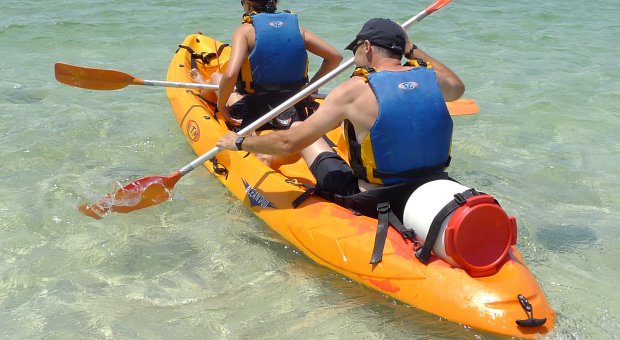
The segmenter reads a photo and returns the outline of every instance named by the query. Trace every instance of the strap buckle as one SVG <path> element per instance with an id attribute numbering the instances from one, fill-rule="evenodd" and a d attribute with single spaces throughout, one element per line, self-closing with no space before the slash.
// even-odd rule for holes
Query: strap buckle
<path id="1" fill-rule="evenodd" d="M 454 194 L 454 200 L 459 206 L 463 205 L 466 201 L 466 199 L 462 193 L 458 193 Z"/>
<path id="2" fill-rule="evenodd" d="M 415 241 L 415 237 L 416 235 L 414 230 L 412 229 L 407 229 L 401 233 L 403 237 L 412 241 Z"/>
<path id="3" fill-rule="evenodd" d="M 389 202 L 381 202 L 377 204 L 377 211 L 379 214 L 383 214 L 387 213 L 391 211 L 391 207 Z"/>

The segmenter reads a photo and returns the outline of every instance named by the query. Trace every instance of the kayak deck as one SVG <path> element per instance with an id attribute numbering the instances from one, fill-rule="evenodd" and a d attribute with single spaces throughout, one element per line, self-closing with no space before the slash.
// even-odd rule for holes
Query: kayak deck
<path id="1" fill-rule="evenodd" d="M 291 203 L 306 190 L 301 184 L 314 184 L 314 179 L 303 160 L 275 169 L 270 168 L 253 155 L 246 156 L 246 152 L 221 151 L 212 161 L 205 162 L 204 166 L 257 216 L 276 232 L 311 259 L 353 280 L 417 308 L 453 321 L 482 330 L 503 335 L 530 338 L 549 332 L 555 324 L 555 315 L 535 278 L 526 265 L 516 247 L 511 246 L 508 259 L 497 273 L 490 276 L 474 278 L 461 269 L 453 267 L 433 255 L 427 266 L 415 259 L 412 243 L 390 228 L 382 262 L 376 265 L 369 264 L 378 221 L 365 216 L 357 216 L 347 209 L 312 195 L 295 209 Z M 167 94 L 175 115 L 184 134 L 197 155 L 201 155 L 213 148 L 217 140 L 228 131 L 224 121 L 215 114 L 214 97 L 201 98 L 198 90 L 167 88 Z M 193 34 L 187 37 L 181 45 L 190 47 L 178 49 L 169 65 L 167 81 L 192 82 L 189 72 L 194 63 L 207 80 L 213 72 L 224 71 L 230 54 L 230 48 L 221 48 L 221 42 L 203 35 Z M 516 296 L 523 294 L 532 306 L 534 318 L 547 318 L 546 324 L 538 327 L 521 327 L 516 324 L 516 320 L 529 318 Z M 329 133 L 328 137 L 339 147 L 345 142 L 338 128 Z M 190 48 L 198 55 L 212 56 L 192 63 Z M 344 148 L 335 148 L 342 154 Z"/>

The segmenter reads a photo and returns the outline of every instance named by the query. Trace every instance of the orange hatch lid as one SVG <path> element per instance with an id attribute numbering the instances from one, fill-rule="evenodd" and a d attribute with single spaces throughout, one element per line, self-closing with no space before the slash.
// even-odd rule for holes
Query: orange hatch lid
<path id="1" fill-rule="evenodd" d="M 497 204 L 492 196 L 485 194 L 468 198 L 465 203 L 455 211 L 446 228 L 444 239 L 446 254 L 465 269 L 471 276 L 476 277 L 491 275 L 497 272 L 506 259 L 510 246 L 516 244 L 517 234 L 515 218 L 507 215 L 505 211 Z"/>

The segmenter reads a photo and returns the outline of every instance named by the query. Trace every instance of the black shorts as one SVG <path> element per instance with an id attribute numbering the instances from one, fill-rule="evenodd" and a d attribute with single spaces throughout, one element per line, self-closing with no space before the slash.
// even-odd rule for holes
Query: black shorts
<path id="1" fill-rule="evenodd" d="M 232 118 L 241 119 L 242 123 L 236 130 L 240 130 L 251 124 L 291 97 L 295 95 L 291 90 L 272 93 L 248 94 L 233 104 L 230 108 L 230 114 Z M 283 112 L 277 117 L 257 129 L 257 130 L 274 129 L 288 129 L 293 122 L 305 120 L 308 114 L 305 106 L 307 102 L 304 100 Z"/>
<path id="2" fill-rule="evenodd" d="M 377 218 L 377 203 L 389 201 L 392 209 L 398 218 L 402 220 L 404 209 L 408 199 L 413 191 L 426 182 L 439 179 L 446 179 L 455 181 L 444 172 L 414 179 L 408 182 L 387 187 L 383 187 L 363 192 L 360 191 L 357 178 L 348 164 L 338 155 L 334 152 L 325 151 L 319 154 L 310 167 L 311 172 L 317 180 L 317 194 L 335 202 L 347 208 L 373 218 Z M 342 196 L 336 200 L 331 194 Z"/>
<path id="3" fill-rule="evenodd" d="M 357 178 L 350 167 L 339 155 L 334 152 L 327 151 L 319 154 L 311 165 L 310 170 L 317 181 L 317 188 L 323 191 L 343 196 L 347 196 L 359 193 L 360 191 Z"/>

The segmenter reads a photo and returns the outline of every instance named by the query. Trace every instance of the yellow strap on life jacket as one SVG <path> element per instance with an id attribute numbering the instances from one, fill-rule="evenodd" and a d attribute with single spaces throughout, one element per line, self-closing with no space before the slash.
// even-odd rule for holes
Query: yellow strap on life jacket
<path id="1" fill-rule="evenodd" d="M 244 13 L 242 19 L 242 23 L 248 23 L 252 24 L 253 22 L 252 15 L 254 15 L 258 14 L 257 12 L 253 11 L 249 13 Z"/>
<path id="2" fill-rule="evenodd" d="M 419 67 L 423 67 L 431 69 L 432 67 L 431 62 L 429 61 L 425 61 L 421 59 L 410 59 L 403 65 L 406 66 L 412 66 L 416 68 Z"/>
<path id="3" fill-rule="evenodd" d="M 252 24 L 253 23 L 252 16 L 255 15 L 259 14 L 258 12 L 254 11 L 253 11 L 249 13 L 244 13 L 242 19 L 242 23 L 248 23 Z M 284 13 L 294 14 L 296 13 L 288 10 L 284 10 Z"/>
<path id="4" fill-rule="evenodd" d="M 374 68 L 366 66 L 363 67 L 356 67 L 351 76 L 351 77 L 358 76 L 363 77 L 364 81 L 368 84 L 368 75 L 377 71 Z"/>
<path id="5" fill-rule="evenodd" d="M 238 91 L 243 94 L 246 93 L 253 93 L 257 92 L 252 87 L 253 80 L 249 58 L 246 58 L 239 73 L 238 78 Z"/>

